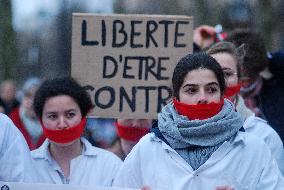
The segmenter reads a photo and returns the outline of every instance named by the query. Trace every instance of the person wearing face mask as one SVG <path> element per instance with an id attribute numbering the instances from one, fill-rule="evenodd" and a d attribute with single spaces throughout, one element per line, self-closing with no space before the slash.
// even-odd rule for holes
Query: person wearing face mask
<path id="1" fill-rule="evenodd" d="M 217 61 L 221 66 L 223 70 L 227 87 L 224 94 L 226 98 L 230 99 L 236 106 L 237 111 L 240 113 L 244 121 L 243 128 L 244 126 L 245 131 L 253 134 L 264 140 L 271 150 L 272 154 L 276 160 L 281 171 L 284 173 L 283 163 L 284 159 L 284 154 L 283 143 L 276 131 L 269 125 L 268 126 L 267 121 L 255 116 L 255 114 L 248 108 L 245 106 L 243 98 L 239 94 L 241 86 L 241 77 L 240 68 L 242 63 L 242 59 L 245 52 L 242 46 L 237 49 L 233 43 L 223 41 L 213 45 L 205 52 L 210 55 L 217 60 Z"/>
<path id="2" fill-rule="evenodd" d="M 284 180 L 268 147 L 263 141 L 252 135 L 243 131 L 242 125 L 243 121 L 240 115 L 235 110 L 234 104 L 230 101 L 223 98 L 225 87 L 225 81 L 222 69 L 216 60 L 210 56 L 203 53 L 199 53 L 186 56 L 179 61 L 174 70 L 172 79 L 173 95 L 173 101 L 166 105 L 158 115 L 158 120 L 157 127 L 152 128 L 152 133 L 145 135 L 132 150 L 125 160 L 114 181 L 114 186 L 120 187 L 137 188 L 144 186 L 148 186 L 152 189 L 189 189 L 193 190 L 206 189 L 226 189 L 225 185 L 237 189 L 264 190 L 281 189 L 284 184 Z"/>
<path id="3" fill-rule="evenodd" d="M 45 183 L 83 185 L 88 186 L 111 186 L 115 175 L 119 168 L 122 162 L 117 156 L 105 150 L 93 146 L 84 138 L 80 138 L 84 130 L 86 123 L 86 115 L 93 106 L 90 97 L 84 89 L 73 78 L 61 78 L 46 81 L 41 85 L 36 93 L 34 100 L 34 109 L 36 114 L 40 120 L 46 140 L 40 147 L 32 152 L 32 157 L 35 165 L 38 170 L 40 179 L 38 182 Z"/>
<path id="4" fill-rule="evenodd" d="M 265 45 L 264 40 L 260 33 L 255 31 L 252 29 L 234 29 L 228 36 L 227 40 L 238 46 L 245 43 L 246 45 L 246 52 L 242 66 L 242 83 L 241 94 L 245 101 L 246 106 L 254 112 L 258 116 L 268 121 L 268 122 L 277 132 L 282 140 L 284 142 L 284 122 L 283 111 L 284 101 L 283 97 L 284 95 L 283 74 L 284 68 L 283 66 L 284 54 L 279 53 L 268 54 Z"/>
<path id="5" fill-rule="evenodd" d="M 152 120 L 150 119 L 124 119 L 120 118 L 122 119 L 117 119 L 117 121 L 115 124 L 117 132 L 118 137 L 119 135 L 121 149 L 123 153 L 122 156 L 123 161 L 128 154 L 129 154 L 133 147 L 137 144 L 139 140 L 149 132 L 152 126 Z"/>

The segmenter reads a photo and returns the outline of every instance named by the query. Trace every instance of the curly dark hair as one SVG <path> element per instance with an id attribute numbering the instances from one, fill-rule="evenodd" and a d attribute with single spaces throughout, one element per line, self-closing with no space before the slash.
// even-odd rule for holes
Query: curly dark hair
<path id="1" fill-rule="evenodd" d="M 76 102 L 79 105 L 82 116 L 83 117 L 87 115 L 88 111 L 93 108 L 93 105 L 91 99 L 89 95 L 84 88 L 77 83 L 74 79 L 69 77 L 64 77 L 66 78 L 58 78 L 47 80 L 40 86 L 35 95 L 34 100 L 34 110 L 37 116 L 37 117 L 42 118 L 43 108 L 46 102 L 49 98 L 61 95 L 67 95 L 73 98 Z"/>
<path id="2" fill-rule="evenodd" d="M 172 82 L 173 92 L 173 96 L 179 100 L 179 91 L 184 81 L 184 79 L 189 72 L 195 70 L 202 68 L 200 69 L 207 69 L 211 71 L 215 74 L 216 77 L 220 87 L 221 95 L 223 95 L 226 87 L 225 82 L 224 75 L 221 67 L 217 61 L 212 57 L 204 53 L 195 53 L 193 54 L 189 54 L 181 59 L 176 66 L 173 73 Z"/>
<path id="3" fill-rule="evenodd" d="M 260 72 L 264 70 L 268 64 L 267 52 L 266 51 L 264 39 L 262 37 L 260 33 L 248 28 L 239 28 L 241 29 L 236 29 L 231 32 L 226 40 L 231 42 L 235 44 L 237 47 L 243 44 L 245 44 L 246 48 L 246 50 L 245 48 L 246 53 L 243 60 L 242 68 L 243 72 L 242 75 L 252 78 L 254 78 L 258 76 Z"/>

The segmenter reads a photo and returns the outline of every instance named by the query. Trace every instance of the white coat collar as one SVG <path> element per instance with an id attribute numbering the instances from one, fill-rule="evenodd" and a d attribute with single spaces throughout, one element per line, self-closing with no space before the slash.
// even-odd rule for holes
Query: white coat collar
<path id="1" fill-rule="evenodd" d="M 53 160 L 51 156 L 48 148 L 50 143 L 48 139 L 46 139 L 42 145 L 37 149 L 33 151 L 32 152 L 32 157 L 36 159 L 44 159 L 50 161 L 52 161 Z M 89 156 L 95 156 L 98 154 L 98 150 L 97 152 L 96 147 L 92 146 L 88 141 L 88 140 L 82 137 L 80 139 L 83 144 L 83 150 L 82 155 Z"/>

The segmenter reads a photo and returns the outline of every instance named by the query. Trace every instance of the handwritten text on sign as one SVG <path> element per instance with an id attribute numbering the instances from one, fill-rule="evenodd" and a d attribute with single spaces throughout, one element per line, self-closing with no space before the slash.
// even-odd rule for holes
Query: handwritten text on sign
<path id="1" fill-rule="evenodd" d="M 147 118 L 156 118 L 157 114 L 171 97 L 171 89 L 170 85 L 173 69 L 180 58 L 191 52 L 192 48 L 192 29 L 193 25 L 191 17 L 181 16 L 137 15 L 109 15 L 73 14 L 72 49 L 72 76 L 88 89 L 90 93 L 95 106 L 93 115 L 103 117 Z"/>

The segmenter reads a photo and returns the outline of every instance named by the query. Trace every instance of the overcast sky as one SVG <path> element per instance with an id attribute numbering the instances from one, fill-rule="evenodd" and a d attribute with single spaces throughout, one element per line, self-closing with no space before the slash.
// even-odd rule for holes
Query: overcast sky
<path id="1" fill-rule="evenodd" d="M 14 28 L 17 30 L 21 30 L 25 28 L 25 26 L 29 26 L 32 25 L 24 22 L 33 21 L 35 17 L 38 17 L 39 13 L 43 13 L 44 19 L 51 19 L 55 16 L 56 16 L 58 12 L 60 9 L 60 5 L 62 1 L 63 0 L 12 0 L 13 22 Z M 105 13 L 111 13 L 112 11 L 112 4 L 113 0 L 80 0 L 80 2 L 81 2 L 88 5 L 86 6 L 90 12 L 99 11 Z M 72 0 L 68 0 L 65 2 L 73 2 Z M 74 2 L 79 2 L 75 0 Z"/>

